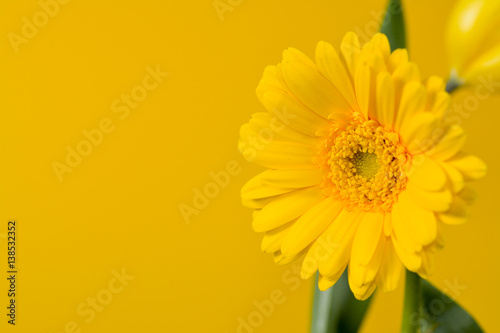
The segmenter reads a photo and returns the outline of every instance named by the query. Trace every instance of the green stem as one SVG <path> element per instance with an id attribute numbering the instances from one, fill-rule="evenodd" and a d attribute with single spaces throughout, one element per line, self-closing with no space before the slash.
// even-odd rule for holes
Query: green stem
<path id="1" fill-rule="evenodd" d="M 422 285 L 420 276 L 417 274 L 407 270 L 406 272 L 405 293 L 404 305 L 403 314 L 403 320 L 402 324 L 401 333 L 418 333 L 419 329 L 420 307 L 422 295 L 421 290 L 421 285 Z"/>
<path id="2" fill-rule="evenodd" d="M 358 332 L 370 303 L 372 297 L 364 301 L 360 301 L 355 298 L 350 289 L 348 282 L 348 273 L 346 269 L 340 278 L 333 287 L 325 291 L 320 291 L 316 280 L 315 287 L 312 320 L 311 333 L 354 333 Z"/>
<path id="3" fill-rule="evenodd" d="M 461 84 L 451 79 L 446 83 L 446 90 L 448 93 L 452 93 L 453 91 L 461 86 Z"/>
<path id="4" fill-rule="evenodd" d="M 313 305 L 312 320 L 311 333 L 321 333 L 336 332 L 336 322 L 337 318 L 333 314 L 332 307 L 336 306 L 333 301 L 334 297 L 334 292 L 333 287 L 325 291 L 320 291 L 318 287 L 318 276 L 315 281 L 314 290 L 314 296 Z"/>
<path id="5" fill-rule="evenodd" d="M 457 73 L 456 70 L 453 69 L 450 73 L 449 79 L 448 80 L 446 84 L 446 91 L 451 94 L 453 91 L 459 88 L 463 85 L 464 81 L 460 78 L 459 78 Z"/>

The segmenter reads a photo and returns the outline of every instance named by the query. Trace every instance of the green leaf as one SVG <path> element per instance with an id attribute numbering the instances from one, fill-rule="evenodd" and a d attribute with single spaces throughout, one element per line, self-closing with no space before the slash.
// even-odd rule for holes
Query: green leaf
<path id="1" fill-rule="evenodd" d="M 311 333 L 352 333 L 357 332 L 360 326 L 371 301 L 372 297 L 364 301 L 357 300 L 353 295 L 348 284 L 347 268 L 341 277 L 334 286 L 326 291 L 320 291 L 316 282 L 315 286 L 312 319 Z"/>
<path id="2" fill-rule="evenodd" d="M 399 48 L 406 48 L 406 38 L 404 18 L 403 13 L 403 9 L 400 0 L 389 0 L 385 16 L 380 31 L 388 37 L 392 51 Z"/>
<path id="3" fill-rule="evenodd" d="M 454 332 L 469 333 L 484 332 L 471 315 L 467 313 L 464 309 L 450 298 L 441 292 L 426 280 L 422 280 L 422 302 L 420 324 L 420 329 L 422 333 L 445 333 Z"/>

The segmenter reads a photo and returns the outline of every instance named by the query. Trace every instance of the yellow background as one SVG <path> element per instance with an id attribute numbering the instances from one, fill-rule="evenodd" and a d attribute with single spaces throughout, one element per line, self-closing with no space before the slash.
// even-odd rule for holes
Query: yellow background
<path id="1" fill-rule="evenodd" d="M 41 9 L 37 1 L 2 0 L 0 4 L 0 168 L 1 324 L 1 332 L 71 332 L 73 320 L 82 332 L 236 332 L 239 317 L 247 319 L 256 309 L 254 301 L 269 300 L 272 291 L 281 290 L 284 299 L 254 332 L 307 332 L 309 328 L 312 280 L 299 282 L 293 265 L 275 266 L 271 257 L 260 252 L 260 236 L 251 230 L 251 211 L 240 206 L 239 191 L 244 182 L 262 169 L 245 162 L 236 150 L 239 128 L 254 112 L 263 110 L 253 92 L 266 65 L 279 63 L 283 49 L 293 46 L 313 57 L 316 41 L 325 40 L 337 45 L 346 31 L 355 29 L 372 35 L 386 0 L 316 1 L 233 1 L 232 11 L 225 12 L 221 21 L 211 0 L 197 1 L 107 1 L 75 0 L 60 6 L 58 13 L 15 53 L 7 37 L 10 31 L 20 35 L 24 17 L 31 21 Z M 486 99 L 463 123 L 470 136 L 466 147 L 489 163 L 489 176 L 475 185 L 480 195 L 468 225 L 446 228 L 447 246 L 437 257 L 437 267 L 432 281 L 442 289 L 455 282 L 464 287 L 456 297 L 489 332 L 500 331 L 496 303 L 500 295 L 498 186 L 500 97 Z M 419 65 L 424 76 L 448 74 L 442 31 L 453 1 L 415 0 L 405 2 L 411 56 Z M 18 220 L 18 293 L 17 326 L 6 325 L 5 235 L 8 218 Z M 67 145 L 74 147 L 85 138 L 81 131 L 97 128 L 101 119 L 110 118 L 115 127 L 81 164 L 59 182 L 51 166 L 54 161 L 64 163 Z M 377 295 L 362 332 L 397 332 L 400 324 L 403 282 L 395 293 Z M 224 170 L 230 161 L 235 161 L 242 170 L 187 224 L 179 210 L 180 203 L 192 205 L 194 192 L 212 181 L 209 173 Z M 123 120 L 111 108 L 112 102 L 141 83 L 150 65 L 170 74 Z M 116 269 L 135 277 L 88 323 L 76 311 L 80 305 L 98 294 L 104 295 Z M 472 93 L 466 89 L 454 97 L 457 103 Z"/>

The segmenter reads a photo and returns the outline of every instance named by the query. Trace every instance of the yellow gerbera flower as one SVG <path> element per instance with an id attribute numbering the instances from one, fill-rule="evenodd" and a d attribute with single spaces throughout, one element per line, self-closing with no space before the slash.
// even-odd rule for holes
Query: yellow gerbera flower
<path id="1" fill-rule="evenodd" d="M 319 287 L 323 290 L 331 288 L 348 265 L 350 287 L 357 299 L 367 299 L 377 285 L 386 292 L 395 289 L 399 280 L 402 266 L 425 277 L 433 270 L 433 252 L 443 245 L 441 224 L 460 224 L 466 220 L 472 195 L 465 182 L 484 176 L 486 168 L 482 160 L 461 151 L 466 137 L 461 127 L 446 124 L 441 118 L 451 100 L 442 80 L 434 76 L 422 82 L 417 66 L 409 61 L 406 49 L 391 51 L 386 35 L 378 34 L 361 49 L 356 33 L 347 33 L 342 41 L 340 55 L 328 42 L 317 43 L 315 63 L 297 49 L 287 49 L 280 64 L 266 68 L 257 90 L 258 97 L 268 112 L 257 113 L 241 128 L 239 149 L 247 159 L 270 169 L 251 179 L 242 190 L 243 204 L 255 209 L 252 227 L 258 232 L 265 232 L 262 244 L 262 251 L 273 253 L 276 263 L 284 264 L 303 257 L 301 276 L 306 279 L 319 270 Z"/>
<path id="2" fill-rule="evenodd" d="M 475 83 L 483 75 L 488 76 L 492 75 L 499 79 L 500 73 L 500 1 L 496 0 L 461 0 L 455 6 L 449 20 L 447 30 L 447 44 L 452 67 L 454 70 L 455 80 Z"/>

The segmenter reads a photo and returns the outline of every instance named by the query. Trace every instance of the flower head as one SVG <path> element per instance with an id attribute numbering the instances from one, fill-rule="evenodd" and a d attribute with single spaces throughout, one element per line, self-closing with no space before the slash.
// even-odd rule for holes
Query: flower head
<path id="1" fill-rule="evenodd" d="M 339 54 L 328 42 L 317 43 L 315 63 L 297 49 L 285 50 L 281 64 L 267 67 L 257 89 L 257 95 L 268 112 L 257 113 L 241 128 L 239 148 L 246 158 L 269 169 L 250 180 L 242 190 L 243 204 L 255 209 L 253 227 L 256 232 L 265 232 L 261 250 L 274 254 L 275 262 L 283 264 L 303 257 L 301 276 L 307 279 L 319 270 L 319 287 L 323 290 L 333 286 L 347 266 L 350 286 L 356 298 L 367 299 L 377 285 L 385 291 L 396 289 L 403 266 L 426 277 L 433 271 L 433 253 L 443 245 L 442 224 L 462 224 L 467 218 L 471 192 L 466 186 L 467 181 L 479 178 L 485 174 L 485 165 L 477 158 L 461 151 L 466 137 L 461 127 L 447 124 L 442 117 L 449 105 L 450 97 L 444 90 L 443 80 L 433 76 L 422 82 L 417 66 L 409 61 L 406 49 L 398 49 L 391 53 L 386 35 L 378 34 L 361 48 L 356 33 L 346 33 Z"/>
<path id="2" fill-rule="evenodd" d="M 500 1 L 496 0 L 461 0 L 455 6 L 449 19 L 446 37 L 449 55 L 452 67 L 457 80 L 467 82 L 473 82 L 483 75 L 492 75 L 500 79 Z"/>

